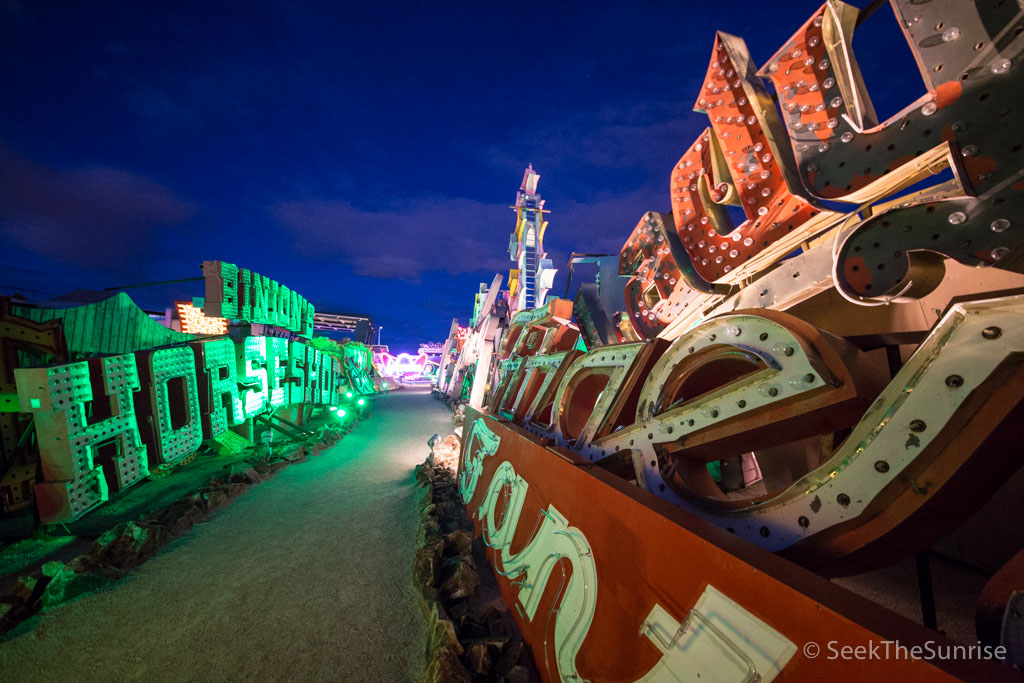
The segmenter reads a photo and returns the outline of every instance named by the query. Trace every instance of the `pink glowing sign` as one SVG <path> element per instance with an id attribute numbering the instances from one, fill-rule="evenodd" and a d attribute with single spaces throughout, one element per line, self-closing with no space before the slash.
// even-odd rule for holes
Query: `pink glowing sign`
<path id="1" fill-rule="evenodd" d="M 383 374 L 395 377 L 419 377 L 430 376 L 436 369 L 436 364 L 429 361 L 426 354 L 413 355 L 406 353 L 401 353 L 395 356 L 385 352 L 381 354 L 381 364 L 383 368 Z"/>

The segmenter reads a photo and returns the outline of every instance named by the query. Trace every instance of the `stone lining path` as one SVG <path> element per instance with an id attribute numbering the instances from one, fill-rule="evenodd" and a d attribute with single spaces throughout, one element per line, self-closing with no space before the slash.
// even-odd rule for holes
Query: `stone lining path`
<path id="1" fill-rule="evenodd" d="M 207 522 L 199 524 L 113 588 L 72 602 L 42 616 L 36 628 L 0 644 L 0 681 L 233 681 L 238 680 L 421 681 L 424 667 L 424 622 L 410 575 L 418 520 L 412 471 L 427 455 L 426 440 L 435 432 L 443 436 L 451 431 L 450 412 L 425 391 L 406 390 L 377 398 L 375 413 L 335 446 L 290 467 L 249 490 Z"/>

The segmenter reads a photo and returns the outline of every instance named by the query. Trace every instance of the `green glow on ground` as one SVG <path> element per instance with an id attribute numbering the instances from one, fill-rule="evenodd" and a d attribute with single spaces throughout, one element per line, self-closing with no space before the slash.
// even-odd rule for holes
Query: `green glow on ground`
<path id="1" fill-rule="evenodd" d="M 248 488 L 235 501 L 167 546 L 150 562 L 110 589 L 87 595 L 42 616 L 36 629 L 19 634 L 0 644 L 0 676 L 4 681 L 72 679 L 106 681 L 149 680 L 312 680 L 325 677 L 337 680 L 422 681 L 424 676 L 425 625 L 411 573 L 419 516 L 413 490 L 412 468 L 426 457 L 428 436 L 451 431 L 451 413 L 428 392 L 408 390 L 377 397 L 375 414 L 329 449 L 285 468 L 263 483 Z"/>
<path id="2" fill-rule="evenodd" d="M 48 556 L 79 539 L 77 536 L 68 535 L 36 539 L 24 539 L 3 547 L 0 553 L 0 576 L 17 573 L 44 559 L 53 559 Z M 76 554 L 72 552 L 68 559 Z"/>

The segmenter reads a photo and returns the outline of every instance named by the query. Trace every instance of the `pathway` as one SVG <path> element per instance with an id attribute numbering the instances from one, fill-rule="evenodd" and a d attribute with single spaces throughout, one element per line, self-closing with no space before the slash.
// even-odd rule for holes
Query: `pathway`
<path id="1" fill-rule="evenodd" d="M 413 491 L 412 468 L 427 456 L 426 441 L 435 431 L 443 436 L 451 431 L 450 413 L 424 390 L 408 390 L 378 397 L 374 414 L 334 447 L 282 471 L 269 480 L 250 489 L 207 522 L 199 524 L 113 588 L 75 601 L 44 615 L 36 628 L 0 645 L 0 681 L 238 681 L 242 680 L 419 681 L 423 679 L 424 624 L 410 573 L 418 518 Z"/>

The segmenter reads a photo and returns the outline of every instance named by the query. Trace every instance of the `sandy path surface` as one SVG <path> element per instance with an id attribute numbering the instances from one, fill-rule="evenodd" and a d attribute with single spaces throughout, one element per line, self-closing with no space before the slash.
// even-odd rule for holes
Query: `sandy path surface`
<path id="1" fill-rule="evenodd" d="M 424 391 L 405 391 L 379 397 L 374 414 L 334 447 L 291 467 L 249 490 L 207 522 L 197 526 L 113 588 L 75 601 L 43 616 L 37 628 L 0 645 L 0 681 L 238 681 L 245 680 L 404 681 L 423 680 L 424 624 L 410 573 L 418 517 L 414 500 L 412 469 L 427 456 L 426 440 L 436 431 L 443 436 L 451 431 L 450 413 Z"/>

